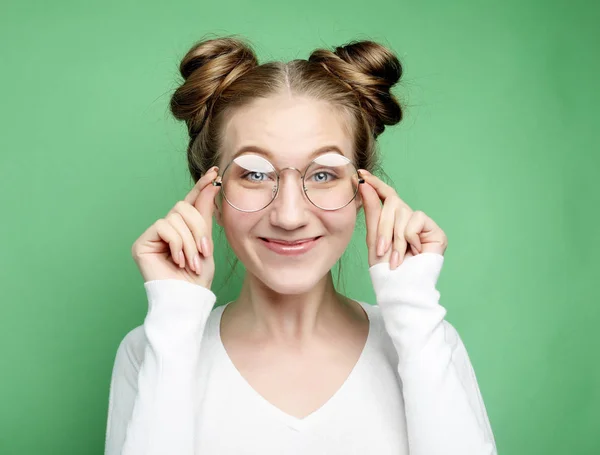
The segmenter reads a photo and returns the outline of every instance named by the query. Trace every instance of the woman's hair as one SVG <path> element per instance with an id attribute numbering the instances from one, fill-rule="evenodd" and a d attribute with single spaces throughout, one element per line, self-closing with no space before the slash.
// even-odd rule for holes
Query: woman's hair
<path id="1" fill-rule="evenodd" d="M 236 108 L 250 103 L 256 98 L 265 98 L 284 92 L 329 102 L 334 107 L 348 114 L 350 130 L 354 136 L 354 156 L 356 166 L 372 172 L 378 165 L 375 140 L 384 130 L 386 125 L 396 125 L 402 118 L 402 108 L 390 90 L 402 77 L 402 67 L 395 54 L 383 46 L 372 41 L 355 41 L 332 50 L 316 49 L 307 60 L 298 59 L 287 62 L 267 62 L 260 65 L 250 45 L 240 38 L 226 37 L 196 42 L 182 59 L 179 68 L 183 81 L 173 94 L 170 103 L 170 109 L 175 118 L 185 121 L 190 136 L 187 151 L 188 168 L 194 183 L 210 168 L 218 164 L 224 121 Z"/>
<path id="2" fill-rule="evenodd" d="M 390 90 L 402 77 L 402 67 L 394 52 L 373 41 L 354 41 L 333 50 L 316 49 L 307 60 L 298 59 L 287 62 L 267 62 L 260 65 L 251 46 L 243 39 L 231 36 L 195 42 L 180 62 L 179 70 L 183 80 L 170 99 L 170 110 L 176 119 L 185 121 L 189 135 L 187 150 L 188 167 L 194 183 L 213 166 L 218 165 L 224 122 L 235 109 L 248 104 L 258 98 L 266 98 L 282 93 L 289 93 L 328 102 L 335 108 L 346 114 L 349 130 L 353 136 L 354 162 L 357 167 L 372 172 L 380 166 L 375 140 L 384 130 L 386 125 L 394 125 L 401 121 L 403 112 L 400 104 Z M 231 273 L 235 269 L 235 260 Z"/>

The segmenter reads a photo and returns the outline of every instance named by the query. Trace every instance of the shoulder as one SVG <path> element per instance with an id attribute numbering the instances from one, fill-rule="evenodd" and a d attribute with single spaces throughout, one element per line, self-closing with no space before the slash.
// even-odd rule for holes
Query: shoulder
<path id="1" fill-rule="evenodd" d="M 356 300 L 356 302 L 361 305 L 369 319 L 370 332 L 377 338 L 380 339 L 386 335 L 385 324 L 383 316 L 380 307 L 376 304 L 371 304 L 360 300 Z"/>
<path id="2" fill-rule="evenodd" d="M 140 325 L 127 332 L 120 342 L 117 350 L 116 361 L 120 367 L 127 366 L 137 371 L 144 359 L 144 355 L 149 342 L 145 330 L 144 325 Z M 202 343 L 209 347 L 211 339 L 215 334 L 216 325 L 219 321 L 222 310 L 222 306 L 215 306 L 211 311 L 205 327 L 203 327 L 203 339 Z"/>
<path id="3" fill-rule="evenodd" d="M 145 348 L 148 343 L 143 325 L 141 325 L 134 328 L 127 333 L 120 342 L 117 350 L 116 359 L 116 365 L 121 367 L 128 366 L 137 369 L 143 360 Z"/>
<path id="4" fill-rule="evenodd" d="M 121 345 L 134 349 L 139 346 L 144 344 L 147 341 L 143 325 L 139 325 L 128 332 L 121 341 Z"/>

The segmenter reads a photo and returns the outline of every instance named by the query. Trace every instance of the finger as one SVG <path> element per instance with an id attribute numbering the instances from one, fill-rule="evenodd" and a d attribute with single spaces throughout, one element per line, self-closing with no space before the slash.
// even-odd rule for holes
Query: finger
<path id="1" fill-rule="evenodd" d="M 366 182 L 374 188 L 382 201 L 390 197 L 397 197 L 400 199 L 401 203 L 408 206 L 405 202 L 398 197 L 396 190 L 392 187 L 388 185 L 380 179 L 367 171 L 361 169 L 360 172 L 361 176 L 363 176 Z"/>
<path id="2" fill-rule="evenodd" d="M 206 187 L 210 183 L 212 186 L 212 181 L 217 177 L 217 173 L 218 167 L 215 166 L 211 169 L 199 179 L 193 187 L 184 198 L 184 201 L 188 202 L 189 204 L 194 205 L 194 203 L 198 197 L 202 189 Z"/>
<path id="3" fill-rule="evenodd" d="M 377 233 L 380 216 L 382 210 L 381 203 L 376 191 L 369 184 L 366 183 L 359 185 L 359 189 L 363 203 L 363 207 L 365 214 L 365 219 L 367 230 L 366 241 L 369 253 L 369 262 L 370 266 L 377 262 L 376 249 Z"/>
<path id="4" fill-rule="evenodd" d="M 183 242 L 181 237 L 169 222 L 165 219 L 158 219 L 154 225 L 157 233 L 162 240 L 169 245 L 170 252 L 174 263 L 181 268 L 185 266 L 182 263 L 180 253 L 182 250 Z"/>
<path id="5" fill-rule="evenodd" d="M 221 186 L 214 186 L 211 181 L 201 189 L 197 197 L 191 204 L 196 208 L 203 218 L 206 224 L 206 231 L 205 235 L 209 241 L 212 247 L 212 221 L 215 204 L 215 198 L 221 189 Z M 213 180 L 217 177 L 216 171 L 215 170 Z"/>
<path id="6" fill-rule="evenodd" d="M 441 249 L 438 253 L 443 254 L 447 245 L 447 238 L 441 229 L 431 218 L 421 211 L 416 211 L 415 214 L 416 219 L 407 226 L 407 231 L 406 236 L 411 239 L 411 243 L 414 243 L 419 252 L 422 253 L 427 249 L 437 252 L 441 247 Z M 433 249 L 428 248 L 432 245 Z M 433 246 L 435 243 L 439 246 Z"/>
<path id="7" fill-rule="evenodd" d="M 201 244 L 199 250 L 205 256 L 212 254 L 212 219 L 214 203 L 214 197 L 218 194 L 221 187 L 211 184 L 218 176 L 218 167 L 214 165 L 206 174 L 202 176 L 186 196 L 184 201 L 195 207 L 203 218 L 206 226 L 204 234 L 205 240 L 200 239 Z"/>
<path id="8" fill-rule="evenodd" d="M 207 234 L 207 222 L 196 208 L 184 201 L 180 201 L 173 207 L 172 212 L 177 213 L 182 217 L 185 222 L 195 241 L 197 250 L 204 256 L 206 257 L 211 254 L 211 250 L 202 244 L 207 242 L 207 238 L 203 239 Z"/>
<path id="9" fill-rule="evenodd" d="M 396 211 L 397 207 L 388 200 L 383 205 L 379 219 L 377 236 L 376 253 L 378 257 L 384 256 L 384 255 L 392 244 L 394 236 L 394 225 L 396 218 Z"/>
<path id="10" fill-rule="evenodd" d="M 400 207 L 396 213 L 397 218 L 394 227 L 394 241 L 390 264 L 390 268 L 394 269 L 404 261 L 407 247 L 407 240 L 405 237 L 405 229 L 411 217 L 411 214 L 408 208 L 404 207 Z"/>
<path id="11" fill-rule="evenodd" d="M 185 267 L 186 260 L 191 270 L 199 274 L 200 268 L 200 260 L 196 244 L 193 236 L 182 216 L 178 212 L 174 212 L 167 216 L 166 220 L 176 231 L 182 240 L 182 250 L 184 254 L 184 259 L 183 264 Z"/>
<path id="12" fill-rule="evenodd" d="M 413 256 L 417 256 L 415 255 L 421 254 L 419 252 L 412 243 L 409 243 L 412 253 Z"/>
<path id="13" fill-rule="evenodd" d="M 426 226 L 428 217 L 421 211 L 415 211 L 412 215 L 410 219 L 405 228 L 404 233 L 405 237 L 410 244 L 414 246 L 418 253 L 422 252 L 422 246 L 420 236 L 420 234 L 425 234 L 431 226 Z"/>

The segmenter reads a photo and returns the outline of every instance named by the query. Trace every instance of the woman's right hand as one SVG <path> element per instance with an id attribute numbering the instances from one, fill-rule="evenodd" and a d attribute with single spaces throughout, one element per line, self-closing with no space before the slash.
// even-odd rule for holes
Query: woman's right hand
<path id="1" fill-rule="evenodd" d="M 214 200 L 220 188 L 211 184 L 216 177 L 218 168 L 214 167 L 202 176 L 182 201 L 178 201 L 165 217 L 158 220 L 147 229 L 132 245 L 132 255 L 145 281 L 168 279 L 184 280 L 210 289 L 214 275 L 215 268 L 213 255 L 212 232 L 212 220 Z"/>

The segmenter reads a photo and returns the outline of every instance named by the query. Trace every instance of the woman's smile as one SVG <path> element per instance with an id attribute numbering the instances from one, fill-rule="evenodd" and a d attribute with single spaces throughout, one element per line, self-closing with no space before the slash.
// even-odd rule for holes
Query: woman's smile
<path id="1" fill-rule="evenodd" d="M 314 248 L 320 240 L 322 236 L 317 236 L 317 237 L 301 239 L 290 241 L 280 239 L 268 238 L 259 238 L 262 244 L 268 249 L 278 254 L 288 256 L 295 256 L 304 254 Z"/>

